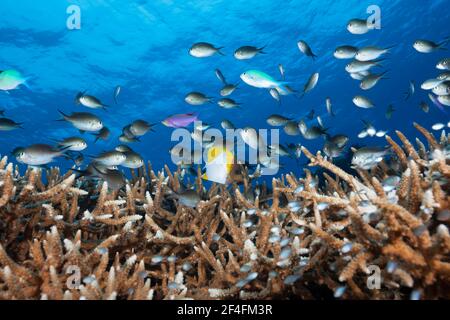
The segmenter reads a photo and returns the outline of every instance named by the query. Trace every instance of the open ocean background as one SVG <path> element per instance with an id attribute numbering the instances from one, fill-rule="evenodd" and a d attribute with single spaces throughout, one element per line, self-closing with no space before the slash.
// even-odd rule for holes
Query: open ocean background
<path id="1" fill-rule="evenodd" d="M 24 123 L 24 129 L 0 133 L 0 155 L 8 154 L 16 147 L 39 143 L 51 143 L 50 137 L 58 139 L 79 134 L 69 123 L 54 121 L 60 118 L 57 108 L 69 113 L 77 111 L 91 112 L 101 117 L 112 134 L 110 140 L 93 143 L 94 136 L 83 134 L 90 144 L 84 154 L 94 154 L 115 148 L 123 127 L 134 120 L 143 119 L 151 123 L 159 122 L 172 114 L 198 112 L 201 120 L 218 126 L 221 120 L 228 119 L 238 127 L 271 128 L 265 121 L 268 116 L 275 113 L 300 119 L 314 109 L 332 134 L 347 134 L 350 138 L 349 145 L 387 145 L 384 138 L 357 139 L 357 135 L 363 128 L 362 120 L 370 121 L 378 130 L 388 130 L 390 136 L 400 129 L 412 142 L 418 134 L 411 124 L 415 121 L 429 129 L 436 122 L 447 124 L 449 117 L 434 106 L 420 86 L 423 81 L 439 74 L 435 67 L 438 60 L 450 56 L 450 52 L 446 50 L 424 55 L 415 51 L 411 45 L 418 39 L 427 39 L 439 42 L 450 35 L 450 13 L 448 1 L 429 0 L 365 1 L 306 0 L 288 1 L 258 0 L 236 1 L 223 0 L 165 1 L 86 0 L 74 1 L 52 0 L 1 0 L 0 5 L 0 70 L 17 69 L 29 78 L 29 88 L 22 87 L 9 93 L 0 90 L 0 109 L 6 109 L 5 116 Z M 341 45 L 365 46 L 372 45 L 384 47 L 395 45 L 378 71 L 389 70 L 388 77 L 371 90 L 362 92 L 357 81 L 350 78 L 344 69 L 349 60 L 338 60 L 333 57 L 334 49 Z M 302 99 L 292 96 L 282 97 L 281 106 L 265 90 L 249 87 L 238 78 L 241 73 L 250 69 L 258 69 L 278 78 L 279 63 L 284 65 L 287 79 L 292 87 L 301 90 L 312 72 L 320 72 L 320 79 L 316 88 Z M 168 150 L 174 143 L 170 141 L 172 129 L 159 124 L 131 147 L 159 170 L 166 163 L 173 168 Z M 239 87 L 231 97 L 242 104 L 242 109 L 224 110 L 214 103 L 191 107 L 183 99 L 190 91 L 199 91 L 218 99 L 222 85 L 213 72 L 216 68 L 220 69 L 230 83 L 240 82 Z M 363 35 L 352 35 L 345 28 L 351 18 L 367 18 L 366 8 L 373 3 L 381 7 L 382 28 Z M 225 56 L 216 55 L 205 59 L 197 59 L 187 54 L 191 44 L 201 41 L 224 47 Z M 85 90 L 110 106 L 107 111 L 90 109 L 74 104 L 75 94 Z M 242 45 L 266 46 L 265 54 L 246 61 L 235 60 L 233 52 Z M 66 9 L 71 3 L 81 7 L 81 30 L 68 30 Z M 313 151 L 321 149 L 325 139 L 307 141 L 300 136 L 292 137 L 281 132 L 281 143 L 300 143 Z M 358 93 L 370 97 L 377 107 L 369 110 L 355 107 L 351 100 Z M 296 43 L 302 39 L 309 44 L 318 58 L 314 61 L 300 52 Z M 280 161 L 284 166 L 280 172 L 298 171 L 295 159 L 285 158 Z M 403 98 L 411 79 L 416 82 L 416 94 L 407 101 Z M 337 117 L 331 117 L 326 114 L 325 99 L 330 96 Z M 397 110 L 390 121 L 385 118 L 386 109 L 391 102 Z M 113 90 L 119 84 L 122 88 L 118 106 L 113 101 Z M 60 158 L 55 164 L 68 169 L 74 163 Z M 431 106 L 427 115 L 418 107 L 422 100 Z M 303 155 L 299 162 L 304 165 L 307 161 Z"/>

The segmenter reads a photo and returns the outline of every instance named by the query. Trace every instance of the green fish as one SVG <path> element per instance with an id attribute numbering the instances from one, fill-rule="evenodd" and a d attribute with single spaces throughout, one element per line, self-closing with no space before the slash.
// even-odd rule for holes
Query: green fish
<path id="1" fill-rule="evenodd" d="M 257 70 L 250 70 L 241 74 L 240 77 L 245 83 L 251 86 L 259 88 L 264 88 L 268 89 L 280 87 L 284 86 L 288 83 L 286 82 L 278 81 L 273 78 L 267 74 L 261 71 Z"/>
<path id="2" fill-rule="evenodd" d="M 8 91 L 11 90 L 17 89 L 18 86 L 23 85 L 27 86 L 28 88 L 27 82 L 28 78 L 23 77 L 21 73 L 19 71 L 10 69 L 12 70 L 10 70 L 0 71 L 0 90 Z"/>

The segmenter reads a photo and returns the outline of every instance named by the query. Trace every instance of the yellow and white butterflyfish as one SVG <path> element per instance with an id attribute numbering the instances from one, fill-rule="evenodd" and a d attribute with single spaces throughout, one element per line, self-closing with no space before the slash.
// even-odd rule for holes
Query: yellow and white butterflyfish
<path id="1" fill-rule="evenodd" d="M 214 182 L 222 184 L 226 184 L 229 174 L 233 168 L 234 162 L 234 154 L 228 150 L 224 147 L 218 146 L 212 146 L 207 152 L 207 156 L 205 168 L 205 172 L 202 177 L 203 179 Z"/>

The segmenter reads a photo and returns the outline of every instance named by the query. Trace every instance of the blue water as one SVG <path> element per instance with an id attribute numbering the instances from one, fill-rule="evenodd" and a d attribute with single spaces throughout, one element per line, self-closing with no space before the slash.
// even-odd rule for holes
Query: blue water
<path id="1" fill-rule="evenodd" d="M 86 0 L 74 1 L 50 0 L 45 1 L 23 0 L 1 0 L 0 5 L 0 70 L 17 69 L 29 78 L 29 88 L 23 87 L 8 93 L 0 91 L 0 109 L 6 109 L 6 116 L 24 124 L 24 129 L 0 133 L 0 155 L 9 154 L 15 147 L 38 143 L 50 143 L 49 138 L 61 138 L 80 134 L 68 123 L 54 121 L 59 118 L 57 108 L 66 112 L 85 111 L 99 115 L 112 133 L 111 139 L 93 144 L 94 138 L 88 134 L 83 135 L 90 143 L 86 155 L 115 148 L 123 127 L 135 119 L 143 119 L 154 124 L 175 113 L 198 112 L 201 120 L 217 124 L 223 119 L 229 119 L 238 127 L 270 128 L 266 123 L 266 117 L 275 113 L 300 119 L 313 109 L 320 114 L 331 133 L 344 133 L 351 137 L 350 145 L 386 145 L 384 138 L 357 139 L 357 135 L 363 128 L 361 119 L 369 120 L 378 129 L 388 130 L 390 135 L 395 135 L 394 130 L 401 130 L 412 139 L 418 135 L 412 125 L 414 120 L 428 128 L 436 122 L 448 123 L 449 117 L 433 106 L 420 86 L 423 81 L 440 73 L 435 67 L 437 61 L 450 55 L 449 50 L 423 55 L 411 48 L 414 40 L 422 38 L 438 42 L 449 35 L 450 13 L 447 0 L 362 1 L 310 0 L 287 1 L 259 0 L 231 1 L 227 0 L 165 1 Z M 338 60 L 333 57 L 334 48 L 345 44 L 359 46 L 373 45 L 382 46 L 397 45 L 386 57 L 381 70 L 389 70 L 389 79 L 383 80 L 372 90 L 363 93 L 359 88 L 359 82 L 350 78 L 343 68 L 349 60 Z M 240 81 L 239 75 L 249 69 L 259 69 L 278 78 L 279 63 L 284 64 L 287 79 L 294 88 L 301 89 L 312 72 L 320 72 L 320 79 L 316 88 L 302 99 L 293 96 L 283 97 L 280 105 L 263 89 L 253 88 Z M 170 140 L 172 129 L 160 124 L 131 147 L 158 168 L 167 163 L 172 167 L 168 150 L 174 144 Z M 230 83 L 240 82 L 239 88 L 231 97 L 242 104 L 242 109 L 225 110 L 214 104 L 191 106 L 183 101 L 189 91 L 200 91 L 217 99 L 222 86 L 214 74 L 215 68 L 220 68 Z M 352 35 L 345 28 L 351 18 L 367 18 L 366 8 L 373 3 L 381 7 L 382 28 L 363 35 Z M 199 60 L 187 54 L 192 43 L 205 41 L 224 48 L 225 57 L 219 55 Z M 107 111 L 90 109 L 74 104 L 75 93 L 85 90 L 110 105 Z M 250 60 L 238 61 L 233 56 L 234 50 L 243 45 L 266 46 L 267 55 L 259 55 Z M 67 7 L 76 3 L 81 9 L 81 30 L 70 30 L 66 27 Z M 309 141 L 281 133 L 281 143 L 300 143 L 315 151 L 323 147 L 323 139 Z M 357 108 L 352 103 L 353 96 L 361 93 L 371 98 L 377 107 L 369 110 Z M 301 54 L 296 45 L 299 39 L 306 40 L 318 57 L 315 61 Z M 410 79 L 416 82 L 416 94 L 407 102 L 403 98 Z M 295 160 L 284 158 L 282 172 L 298 171 Z M 325 99 L 330 96 L 337 116 L 333 119 L 326 114 Z M 113 103 L 113 90 L 119 84 L 122 88 L 118 106 Z M 385 119 L 385 110 L 391 102 L 396 110 L 391 120 Z M 430 111 L 427 115 L 418 107 L 421 100 L 430 104 Z M 70 161 L 60 160 L 54 164 L 66 167 L 73 165 Z M 307 163 L 303 155 L 301 164 Z"/>

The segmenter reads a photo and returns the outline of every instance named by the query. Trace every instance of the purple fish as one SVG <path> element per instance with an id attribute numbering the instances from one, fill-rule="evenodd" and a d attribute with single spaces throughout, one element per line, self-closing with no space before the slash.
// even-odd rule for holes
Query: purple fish
<path id="1" fill-rule="evenodd" d="M 194 113 L 189 113 L 185 114 L 179 114 L 173 115 L 162 121 L 163 124 L 168 127 L 177 128 L 183 128 L 194 122 L 198 120 L 198 114 Z"/>
<path id="2" fill-rule="evenodd" d="M 430 94 L 428 94 L 428 95 L 430 99 L 433 103 L 433 104 L 439 108 L 442 112 L 447 114 L 447 112 L 444 107 L 434 95 Z"/>

